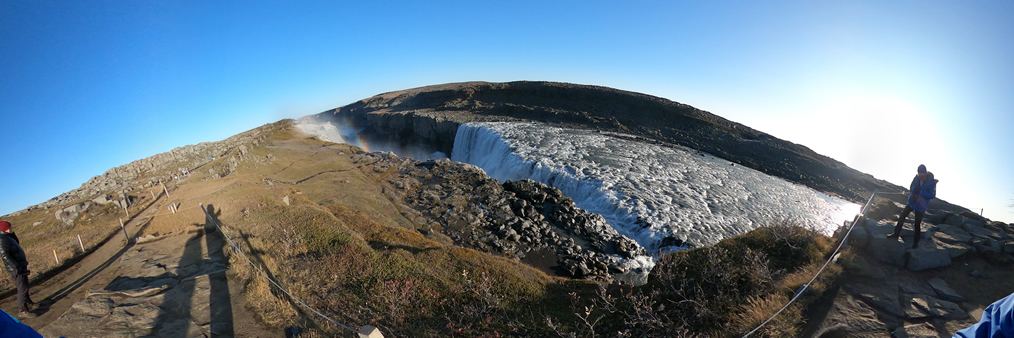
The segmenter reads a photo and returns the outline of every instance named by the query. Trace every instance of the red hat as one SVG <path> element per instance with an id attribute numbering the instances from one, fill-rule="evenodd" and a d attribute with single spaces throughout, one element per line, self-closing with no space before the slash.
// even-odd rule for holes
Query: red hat
<path id="1" fill-rule="evenodd" d="M 11 228 L 11 224 L 9 222 L 5 221 L 0 221 L 0 231 L 6 232 L 7 231 Z"/>

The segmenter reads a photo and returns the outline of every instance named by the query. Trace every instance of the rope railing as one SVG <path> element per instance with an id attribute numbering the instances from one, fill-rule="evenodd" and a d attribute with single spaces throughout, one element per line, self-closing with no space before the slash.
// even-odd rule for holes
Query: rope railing
<path id="1" fill-rule="evenodd" d="M 836 248 L 821 267 L 808 282 L 800 287 L 789 301 L 780 309 L 769 318 L 755 328 L 745 334 L 743 337 L 746 338 L 750 336 L 770 322 L 799 298 L 800 298 L 822 272 L 837 256 L 842 247 L 846 243 L 848 238 L 858 221 L 863 218 L 867 209 L 877 193 L 877 190 L 874 190 L 869 199 L 860 210 L 859 214 L 857 214 Z"/>
<path id="2" fill-rule="evenodd" d="M 351 327 L 342 324 L 311 307 L 292 294 L 269 276 L 247 256 L 245 254 L 239 246 L 239 245 L 234 242 L 229 235 L 224 232 L 221 225 L 212 217 L 204 207 L 203 204 L 199 204 L 200 207 L 205 214 L 208 220 L 212 222 L 229 243 L 233 250 L 238 253 L 268 281 L 293 300 L 312 312 L 338 326 L 358 333 L 360 331 Z"/>

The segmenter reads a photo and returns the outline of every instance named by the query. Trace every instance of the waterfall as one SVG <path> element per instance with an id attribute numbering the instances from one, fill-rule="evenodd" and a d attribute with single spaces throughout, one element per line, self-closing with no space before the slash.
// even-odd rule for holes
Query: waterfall
<path id="1" fill-rule="evenodd" d="M 469 123 L 459 126 L 450 159 L 476 165 L 500 181 L 529 178 L 557 188 L 583 209 L 603 215 L 612 227 L 652 251 L 662 246 L 683 243 L 702 245 L 713 244 L 719 240 L 747 232 L 759 226 L 785 219 L 820 228 L 828 233 L 858 212 L 858 205 L 820 193 L 809 188 L 687 148 L 662 146 L 632 141 L 592 131 L 558 128 L 536 123 Z"/>

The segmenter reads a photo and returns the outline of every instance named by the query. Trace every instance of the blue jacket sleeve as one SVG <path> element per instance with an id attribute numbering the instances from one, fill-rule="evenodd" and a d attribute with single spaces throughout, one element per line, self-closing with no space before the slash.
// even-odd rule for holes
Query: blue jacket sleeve
<path id="1" fill-rule="evenodd" d="M 920 195 L 927 199 L 931 199 L 935 198 L 936 186 L 936 181 L 933 177 L 929 177 L 922 187 L 920 191 Z"/>
<path id="2" fill-rule="evenodd" d="M 954 334 L 954 337 L 1014 337 L 1014 293 L 1004 298 L 995 302 L 987 307 L 984 311 L 982 317 L 979 322 L 965 329 L 959 331 Z"/>

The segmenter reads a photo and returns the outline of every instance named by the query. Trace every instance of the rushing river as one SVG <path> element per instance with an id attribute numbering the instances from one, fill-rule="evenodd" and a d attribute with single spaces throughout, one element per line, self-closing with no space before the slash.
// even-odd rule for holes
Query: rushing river
<path id="1" fill-rule="evenodd" d="M 828 233 L 858 213 L 859 205 L 688 148 L 655 145 L 588 130 L 558 128 L 536 123 L 470 123 L 459 126 L 451 159 L 479 166 L 491 176 L 502 181 L 530 178 L 558 188 L 581 208 L 601 214 L 621 233 L 635 240 L 651 252 L 665 245 L 685 243 L 694 246 L 712 244 L 722 239 L 744 233 L 760 226 L 783 220 L 788 220 L 815 227 Z"/>

